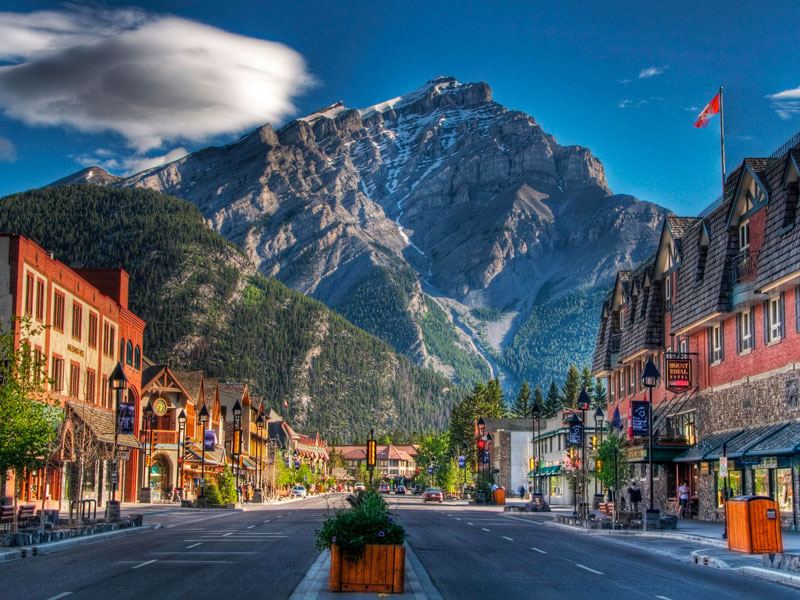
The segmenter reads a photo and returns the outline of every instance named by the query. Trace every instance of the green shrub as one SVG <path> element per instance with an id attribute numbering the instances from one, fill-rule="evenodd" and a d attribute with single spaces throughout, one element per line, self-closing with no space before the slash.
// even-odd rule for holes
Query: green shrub
<path id="1" fill-rule="evenodd" d="M 213 505 L 220 505 L 223 503 L 219 488 L 217 484 L 212 483 L 205 486 L 204 492 L 208 504 Z"/>
<path id="2" fill-rule="evenodd" d="M 367 544 L 392 545 L 404 543 L 406 530 L 396 521 L 396 516 L 389 512 L 386 502 L 377 492 L 370 490 L 358 496 L 351 509 L 341 511 L 326 520 L 316 534 L 316 547 L 321 550 L 330 548 L 334 543 L 340 547 L 343 555 L 348 561 L 355 562 L 363 555 Z"/>
<path id="3" fill-rule="evenodd" d="M 217 483 L 221 497 L 222 503 L 236 503 L 237 499 L 237 493 L 233 474 L 231 469 L 226 465 L 217 478 Z"/>

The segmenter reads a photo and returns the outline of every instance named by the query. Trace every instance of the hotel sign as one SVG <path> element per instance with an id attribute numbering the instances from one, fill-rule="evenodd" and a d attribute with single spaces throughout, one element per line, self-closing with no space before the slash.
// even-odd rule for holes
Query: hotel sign
<path id="1" fill-rule="evenodd" d="M 666 386 L 667 390 L 677 393 L 684 392 L 692 387 L 692 366 L 691 359 L 666 359 Z"/>

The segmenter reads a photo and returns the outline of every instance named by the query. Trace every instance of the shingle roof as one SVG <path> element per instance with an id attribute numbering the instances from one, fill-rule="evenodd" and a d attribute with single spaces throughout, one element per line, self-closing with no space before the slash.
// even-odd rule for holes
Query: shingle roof
<path id="1" fill-rule="evenodd" d="M 668 216 L 666 219 L 666 223 L 675 239 L 680 239 L 686 231 L 699 221 L 700 219 L 696 217 L 690 217 Z"/>
<path id="2" fill-rule="evenodd" d="M 203 370 L 180 370 L 170 369 L 171 371 L 190 395 L 195 402 L 200 402 L 200 397 L 201 384 L 203 380 Z"/>
<path id="3" fill-rule="evenodd" d="M 675 462 L 695 462 L 708 459 L 717 449 L 721 449 L 723 442 L 727 441 L 731 441 L 743 431 L 742 429 L 735 429 L 711 434 L 684 452 L 674 459 Z"/>
<path id="4" fill-rule="evenodd" d="M 748 449 L 747 454 L 756 456 L 786 454 L 791 454 L 797 452 L 800 445 L 800 421 L 789 422 L 786 427 L 776 427 L 772 435 L 761 440 L 752 447 Z"/>
<path id="5" fill-rule="evenodd" d="M 99 441 L 106 443 L 113 444 L 115 427 L 114 415 L 110 411 L 101 409 L 97 407 L 80 402 L 68 400 L 67 405 L 72 414 L 76 415 L 79 419 L 85 423 Z M 117 434 L 117 445 L 140 449 L 141 445 L 134 435 L 128 434 Z"/>

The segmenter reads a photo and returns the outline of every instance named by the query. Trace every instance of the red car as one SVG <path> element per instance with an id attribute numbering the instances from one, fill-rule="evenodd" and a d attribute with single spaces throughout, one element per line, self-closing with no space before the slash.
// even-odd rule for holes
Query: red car
<path id="1" fill-rule="evenodd" d="M 442 491 L 438 488 L 427 488 L 423 494 L 423 502 L 433 501 L 443 502 L 443 495 Z"/>

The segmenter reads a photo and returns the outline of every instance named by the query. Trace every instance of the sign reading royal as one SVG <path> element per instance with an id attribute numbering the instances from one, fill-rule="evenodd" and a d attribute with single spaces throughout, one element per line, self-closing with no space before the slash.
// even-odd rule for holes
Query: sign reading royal
<path id="1" fill-rule="evenodd" d="M 631 401 L 631 432 L 633 437 L 648 437 L 649 433 L 649 417 L 650 403 L 645 401 Z"/>
<path id="2" fill-rule="evenodd" d="M 667 390 L 677 393 L 683 392 L 691 388 L 692 384 L 692 366 L 691 359 L 681 359 L 674 358 L 666 360 L 666 386 Z"/>

